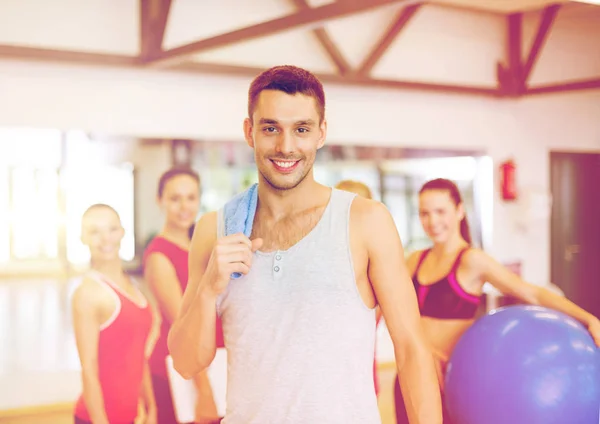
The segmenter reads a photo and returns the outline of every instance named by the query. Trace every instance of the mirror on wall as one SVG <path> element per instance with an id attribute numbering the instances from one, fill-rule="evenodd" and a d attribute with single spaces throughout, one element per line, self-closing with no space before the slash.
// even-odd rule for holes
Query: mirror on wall
<path id="1" fill-rule="evenodd" d="M 482 151 L 404 148 L 378 146 L 326 145 L 317 154 L 314 169 L 315 180 L 332 187 L 343 179 L 356 180 L 368 185 L 376 199 L 385 203 L 394 217 L 407 252 L 426 247 L 429 243 L 420 224 L 418 210 L 418 191 L 426 181 L 436 178 L 449 178 L 457 184 L 462 194 L 474 245 L 484 248 L 491 223 L 486 215 L 491 208 L 492 199 L 485 193 L 491 193 L 492 162 Z M 201 172 L 204 188 L 202 210 L 206 211 L 218 209 L 232 196 L 257 181 L 258 177 L 254 164 L 253 150 L 243 143 L 199 142 L 193 149 L 193 167 Z"/>
<path id="2" fill-rule="evenodd" d="M 54 129 L 0 128 L 0 237 L 0 269 L 31 270 L 36 266 L 55 270 L 75 268 L 87 263 L 87 254 L 79 239 L 79 225 L 82 212 L 92 203 L 107 203 L 113 205 L 122 217 L 126 232 L 122 247 L 122 258 L 133 267 L 139 267 L 141 255 L 146 244 L 161 229 L 162 215 L 156 201 L 157 182 L 161 174 L 176 163 L 190 166 L 200 174 L 202 181 L 201 214 L 220 208 L 230 198 L 258 180 L 252 149 L 242 142 L 154 139 L 88 133 L 79 130 L 61 131 Z M 313 172 L 317 181 L 332 187 L 344 178 L 360 181 L 370 186 L 375 198 L 386 204 L 393 215 L 407 252 L 426 247 L 429 243 L 422 230 L 418 214 L 418 189 L 429 179 L 442 177 L 454 180 L 461 190 L 475 245 L 485 248 L 491 227 L 492 163 L 483 151 L 330 144 L 319 150 Z M 45 220 L 38 219 L 42 210 Z"/>

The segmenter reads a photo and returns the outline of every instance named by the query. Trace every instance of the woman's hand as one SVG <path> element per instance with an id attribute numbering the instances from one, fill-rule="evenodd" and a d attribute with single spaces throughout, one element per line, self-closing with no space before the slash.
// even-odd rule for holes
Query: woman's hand
<path id="1" fill-rule="evenodd" d="M 588 325 L 588 331 L 589 331 L 597 346 L 600 347 L 600 320 L 596 318 L 595 317 Z"/>
<path id="2" fill-rule="evenodd" d="M 446 370 L 449 359 L 448 355 L 443 352 L 436 350 L 432 350 L 432 354 L 434 361 L 438 378 L 439 384 L 442 392 L 444 388 L 444 382 Z"/>

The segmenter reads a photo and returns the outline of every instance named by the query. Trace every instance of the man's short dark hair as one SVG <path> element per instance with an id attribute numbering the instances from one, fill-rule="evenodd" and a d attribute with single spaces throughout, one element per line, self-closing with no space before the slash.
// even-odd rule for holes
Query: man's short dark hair
<path id="1" fill-rule="evenodd" d="M 323 87 L 318 78 L 310 72 L 301 68 L 289 65 L 273 67 L 259 74 L 252 82 L 249 89 L 248 98 L 248 116 L 252 121 L 252 116 L 260 93 L 264 90 L 276 90 L 284 92 L 291 95 L 298 93 L 312 97 L 316 100 L 320 120 L 323 121 L 325 113 L 325 97 Z"/>

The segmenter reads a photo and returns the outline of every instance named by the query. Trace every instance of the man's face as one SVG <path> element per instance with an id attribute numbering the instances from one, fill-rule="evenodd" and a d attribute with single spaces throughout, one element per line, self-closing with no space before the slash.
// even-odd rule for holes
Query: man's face
<path id="1" fill-rule="evenodd" d="M 253 113 L 252 120 L 246 119 L 244 123 L 245 136 L 248 144 L 254 148 L 256 164 L 261 177 L 273 188 L 279 190 L 287 190 L 295 188 L 311 173 L 316 156 L 317 150 L 323 146 L 326 134 L 326 122 L 320 120 L 317 104 L 314 98 L 298 93 L 292 95 L 276 90 L 265 90 L 260 93 Z"/>

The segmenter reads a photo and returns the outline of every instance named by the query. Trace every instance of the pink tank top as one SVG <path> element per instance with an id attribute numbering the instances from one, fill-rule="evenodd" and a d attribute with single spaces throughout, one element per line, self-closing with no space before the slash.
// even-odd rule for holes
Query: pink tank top
<path id="1" fill-rule="evenodd" d="M 144 300 L 134 299 L 99 273 L 91 273 L 92 278 L 102 284 L 115 295 L 116 310 L 111 317 L 100 329 L 98 344 L 98 376 L 102 391 L 106 415 L 111 423 L 133 422 L 137 415 L 139 396 L 142 386 L 143 372 L 145 361 L 145 352 L 147 341 L 152 324 L 152 312 L 146 299 L 138 291 L 138 296 Z M 75 415 L 82 420 L 90 421 L 89 413 L 83 396 L 80 396 L 75 406 Z"/>
<path id="2" fill-rule="evenodd" d="M 188 251 L 163 237 L 157 236 L 149 244 L 144 253 L 144 267 L 149 256 L 154 253 L 163 254 L 172 264 L 176 272 L 177 276 L 182 292 L 186 289 L 188 281 Z M 167 343 L 168 334 L 171 324 L 163 314 L 159 337 L 157 341 L 150 359 L 149 364 L 152 374 L 167 377 L 166 362 L 166 358 L 169 354 Z M 217 316 L 216 340 L 217 347 L 224 347 L 223 337 L 220 320 Z"/>

